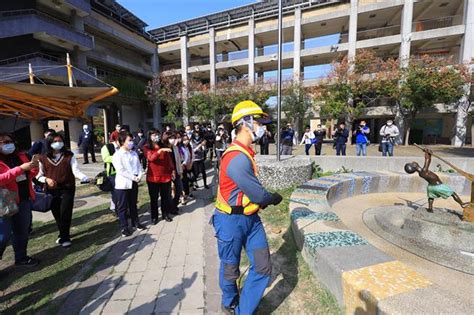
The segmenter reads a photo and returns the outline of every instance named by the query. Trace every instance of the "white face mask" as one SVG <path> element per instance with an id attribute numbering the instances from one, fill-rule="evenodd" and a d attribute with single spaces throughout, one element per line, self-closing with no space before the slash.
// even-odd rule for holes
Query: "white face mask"
<path id="1" fill-rule="evenodd" d="M 169 139 L 169 143 L 172 145 L 175 145 L 176 141 L 175 139 Z"/>
<path id="2" fill-rule="evenodd" d="M 53 142 L 51 145 L 51 147 L 52 149 L 57 151 L 61 150 L 64 146 L 64 143 L 62 142 Z"/>
<path id="3" fill-rule="evenodd" d="M 260 139 L 265 134 L 265 130 L 263 126 L 258 126 L 257 131 L 255 132 L 257 139 Z"/>
<path id="4" fill-rule="evenodd" d="M 13 153 L 14 152 L 16 148 L 14 143 L 9 143 L 2 145 L 1 150 L 1 151 L 4 155 L 8 155 Z"/>

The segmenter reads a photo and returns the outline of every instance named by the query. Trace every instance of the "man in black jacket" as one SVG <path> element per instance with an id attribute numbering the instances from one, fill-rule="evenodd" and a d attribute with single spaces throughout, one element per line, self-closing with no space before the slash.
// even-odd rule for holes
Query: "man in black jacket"
<path id="1" fill-rule="evenodd" d="M 36 141 L 32 144 L 32 146 L 28 152 L 28 154 L 30 157 L 30 158 L 37 154 L 46 154 L 46 139 L 49 135 L 51 133 L 56 132 L 52 129 L 48 129 L 44 131 L 44 138 L 40 140 Z"/>
<path id="2" fill-rule="evenodd" d="M 88 155 L 89 151 L 90 152 L 93 164 L 94 163 L 96 163 L 95 153 L 94 151 L 95 137 L 94 133 L 90 130 L 89 129 L 88 125 L 84 125 L 83 127 L 83 131 L 80 136 L 79 139 L 78 146 L 82 149 L 83 153 L 84 160 L 83 164 L 89 164 Z"/>
<path id="3" fill-rule="evenodd" d="M 317 155 L 321 155 L 321 151 L 323 142 L 326 135 L 326 131 L 323 129 L 322 128 L 321 124 L 319 124 L 318 123 L 317 128 L 314 132 L 315 137 L 316 141 L 315 148 L 315 154 Z"/>

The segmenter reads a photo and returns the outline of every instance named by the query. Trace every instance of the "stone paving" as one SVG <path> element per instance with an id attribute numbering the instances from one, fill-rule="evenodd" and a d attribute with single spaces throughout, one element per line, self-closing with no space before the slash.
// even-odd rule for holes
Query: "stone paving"
<path id="1" fill-rule="evenodd" d="M 220 293 L 218 285 L 218 262 L 215 237 L 212 226 L 208 224 L 213 209 L 212 191 L 203 189 L 193 193 L 196 199 L 181 208 L 179 215 L 174 217 L 173 222 L 160 221 L 157 225 L 150 225 L 149 214 L 141 214 L 141 221 L 147 225 L 147 230 L 139 232 L 135 231 L 132 237 L 126 238 L 121 237 L 113 241 L 96 255 L 99 263 L 95 263 L 95 273 L 84 281 L 78 280 L 75 286 L 57 294 L 55 298 L 60 302 L 60 313 L 101 314 L 220 314 Z"/>

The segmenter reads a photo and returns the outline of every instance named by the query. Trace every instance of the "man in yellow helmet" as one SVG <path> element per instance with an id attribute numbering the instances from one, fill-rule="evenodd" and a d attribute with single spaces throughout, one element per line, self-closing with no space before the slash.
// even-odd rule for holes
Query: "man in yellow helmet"
<path id="1" fill-rule="evenodd" d="M 267 116 L 258 105 L 251 101 L 243 101 L 235 106 L 232 116 L 232 123 L 236 131 L 236 138 L 229 148 L 225 151 L 221 159 L 221 164 L 219 176 L 219 186 L 217 194 L 216 209 L 212 219 L 218 241 L 218 250 L 220 261 L 220 286 L 223 293 L 222 302 L 224 309 L 232 314 L 253 314 L 257 307 L 270 280 L 271 270 L 270 255 L 265 231 L 257 211 L 271 204 L 277 205 L 282 201 L 282 197 L 276 193 L 269 193 L 261 184 L 257 178 L 257 167 L 254 159 L 255 153 L 250 146 L 262 135 L 264 130 L 258 120 Z M 242 248 L 245 248 L 250 264 L 249 272 L 240 295 L 236 283 L 240 275 L 239 267 Z"/>

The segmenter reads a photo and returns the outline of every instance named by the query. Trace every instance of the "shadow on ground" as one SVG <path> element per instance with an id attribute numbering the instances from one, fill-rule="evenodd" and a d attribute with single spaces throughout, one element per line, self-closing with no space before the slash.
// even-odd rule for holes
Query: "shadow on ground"
<path id="1" fill-rule="evenodd" d="M 271 288 L 263 298 L 257 312 L 259 314 L 270 314 L 277 310 L 281 304 L 285 301 L 297 285 L 299 274 L 297 256 L 297 248 L 290 228 L 288 228 L 282 237 L 284 242 L 283 243 L 276 252 L 271 255 L 272 267 L 273 268 L 272 273 Z"/>

